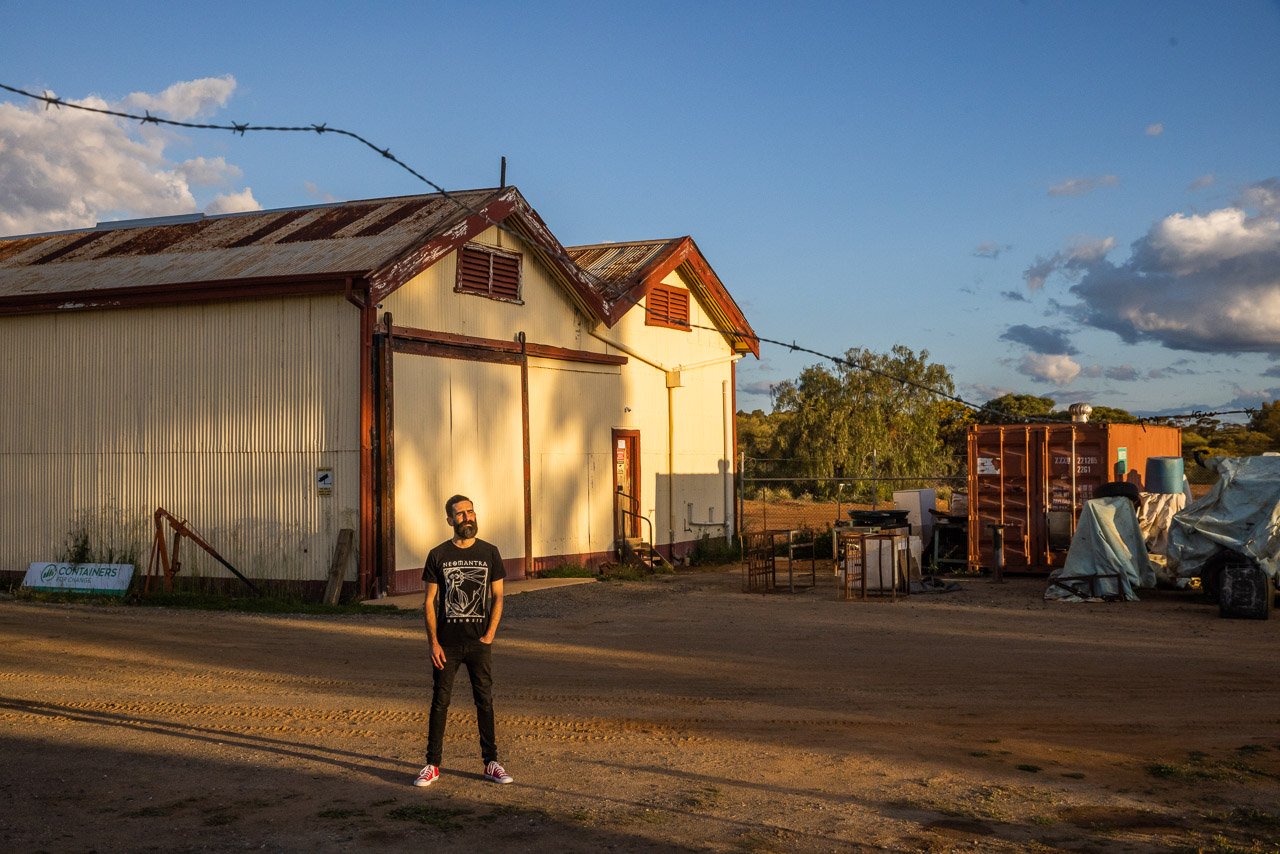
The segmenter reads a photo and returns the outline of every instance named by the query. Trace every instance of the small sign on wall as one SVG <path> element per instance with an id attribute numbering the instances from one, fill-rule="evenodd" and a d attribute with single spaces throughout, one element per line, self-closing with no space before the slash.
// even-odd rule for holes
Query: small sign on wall
<path id="1" fill-rule="evenodd" d="M 28 589 L 55 592 L 70 592 L 101 595 L 123 596 L 128 589 L 135 567 L 130 564 L 104 564 L 80 563 L 32 562 L 22 584 Z"/>
<path id="2" fill-rule="evenodd" d="M 316 494 L 322 496 L 333 495 L 334 478 L 333 469 L 328 467 L 316 468 L 315 478 Z"/>

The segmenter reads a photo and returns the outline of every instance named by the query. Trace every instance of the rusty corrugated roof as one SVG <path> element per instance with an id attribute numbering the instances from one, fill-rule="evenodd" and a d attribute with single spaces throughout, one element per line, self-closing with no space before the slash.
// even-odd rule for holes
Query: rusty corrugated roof
<path id="1" fill-rule="evenodd" d="M 108 223 L 87 231 L 0 239 L 0 298 L 81 293 L 203 282 L 362 275 L 381 269 L 407 250 L 447 230 L 469 216 L 464 206 L 477 210 L 503 190 L 488 189 L 436 194 L 324 205 L 313 207 L 204 217 L 190 222 L 113 227 Z"/>
<path id="2" fill-rule="evenodd" d="M 566 251 L 575 262 L 594 277 L 593 287 L 611 304 L 622 298 L 646 276 L 652 264 L 680 243 L 682 238 L 566 247 Z"/>

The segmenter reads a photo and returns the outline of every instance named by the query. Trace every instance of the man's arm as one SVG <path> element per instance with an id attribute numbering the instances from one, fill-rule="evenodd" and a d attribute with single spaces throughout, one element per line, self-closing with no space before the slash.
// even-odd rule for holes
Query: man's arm
<path id="1" fill-rule="evenodd" d="M 437 619 L 435 603 L 438 593 L 438 585 L 434 583 L 427 583 L 424 606 L 424 615 L 428 638 L 430 643 L 433 666 L 438 669 L 443 668 L 446 660 L 444 651 L 437 639 Z"/>
<path id="2" fill-rule="evenodd" d="M 492 613 L 487 631 L 480 639 L 481 643 L 491 644 L 496 634 L 503 610 L 504 579 L 497 579 L 492 582 L 491 588 L 492 600 Z"/>

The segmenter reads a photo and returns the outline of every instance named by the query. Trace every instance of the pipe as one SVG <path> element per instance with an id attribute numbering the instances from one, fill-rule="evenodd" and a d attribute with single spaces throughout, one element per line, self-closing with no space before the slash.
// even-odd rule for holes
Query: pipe
<path id="1" fill-rule="evenodd" d="M 674 388 L 668 384 L 667 391 L 668 426 L 668 552 L 670 559 L 674 560 L 674 545 L 675 541 L 674 518 L 675 513 L 674 492 Z"/>
<path id="2" fill-rule="evenodd" d="M 727 380 L 722 382 L 723 436 L 723 457 L 725 468 L 723 476 L 725 534 L 727 542 L 733 534 L 730 509 L 733 504 L 733 443 L 734 415 L 730 390 L 730 384 Z"/>

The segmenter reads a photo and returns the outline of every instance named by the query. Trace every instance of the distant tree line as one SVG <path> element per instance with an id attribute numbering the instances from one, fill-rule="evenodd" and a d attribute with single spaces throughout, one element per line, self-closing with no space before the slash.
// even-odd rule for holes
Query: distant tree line
<path id="1" fill-rule="evenodd" d="M 834 369 L 820 364 L 805 368 L 798 377 L 772 387 L 773 409 L 737 413 L 739 449 L 748 459 L 747 476 L 771 479 L 748 490 L 748 497 L 756 497 L 764 489 L 795 496 L 806 494 L 818 499 L 884 500 L 893 489 L 913 486 L 903 479 L 919 478 L 921 487 L 936 479 L 964 474 L 969 426 L 974 424 L 1017 423 L 1032 420 L 1069 421 L 1071 416 L 1051 398 L 1025 394 L 1006 394 L 988 401 L 978 411 L 926 389 L 954 395 L 954 383 L 945 366 L 930 362 L 928 353 L 897 345 L 887 354 L 854 347 Z M 1189 424 L 1181 421 L 1184 454 L 1190 464 L 1196 450 L 1211 456 L 1247 456 L 1280 449 L 1280 403 L 1266 403 L 1244 424 L 1227 423 L 1207 416 Z M 1141 419 L 1122 409 L 1095 404 L 1089 417 L 1093 423 L 1136 423 Z M 1155 417 L 1150 423 L 1171 423 Z"/>

